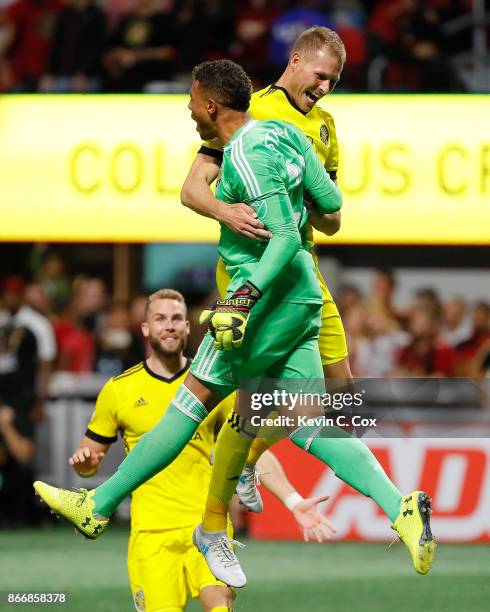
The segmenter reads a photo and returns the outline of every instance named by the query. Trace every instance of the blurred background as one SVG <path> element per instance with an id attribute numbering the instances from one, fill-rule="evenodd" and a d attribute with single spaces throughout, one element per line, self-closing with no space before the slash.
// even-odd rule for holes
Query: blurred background
<path id="1" fill-rule="evenodd" d="M 429 377 L 455 379 L 450 394 L 398 398 L 405 425 L 421 428 L 417 440 L 372 440 L 370 445 L 401 489 L 427 488 L 434 497 L 434 527 L 441 541 L 465 543 L 490 542 L 490 403 L 484 382 L 490 380 L 490 61 L 490 10 L 483 0 L 312 0 L 294 1 L 236 0 L 0 0 L 0 396 L 0 546 L 12 547 L 14 530 L 51 524 L 31 497 L 31 481 L 37 476 L 67 487 L 82 485 L 66 462 L 83 435 L 95 398 L 105 381 L 145 357 L 146 348 L 140 333 L 146 294 L 164 286 L 181 290 L 188 302 L 192 330 L 186 353 L 193 356 L 203 335 L 196 318 L 214 297 L 217 227 L 180 206 L 179 189 L 200 143 L 186 108 L 191 69 L 197 62 L 227 57 L 243 64 L 258 89 L 280 77 L 295 37 L 313 24 L 331 27 L 341 35 L 347 50 L 347 62 L 335 94 L 320 102 L 335 118 L 340 146 L 339 182 L 344 195 L 343 228 L 334 238 L 317 236 L 320 266 L 339 308 L 347 334 L 352 370 L 356 377 Z M 292 482 L 303 495 L 330 494 L 332 498 L 325 511 L 338 528 L 338 540 L 389 541 L 391 531 L 371 503 L 337 482 L 332 473 L 282 442 L 277 451 Z M 236 516 L 238 528 L 256 538 L 293 540 L 301 537 L 286 510 L 266 495 L 266 512 L 258 517 Z M 467 608 L 448 587 L 454 576 L 449 570 L 441 578 L 438 609 L 479 610 L 480 599 Z M 484 594 L 483 563 L 459 592 Z M 369 549 L 348 549 L 334 553 L 346 569 Z M 2 432 L 13 421 L 21 446 L 13 449 Z M 487 546 L 467 548 L 465 560 L 489 558 Z M 112 451 L 99 477 L 110 473 L 123 454 Z M 332 561 L 332 552 L 286 553 L 311 555 L 306 567 L 317 567 L 319 553 Z M 478 432 L 469 436 L 454 435 L 455 422 Z M 262 572 L 257 570 L 258 585 L 278 598 L 278 587 L 260 583 Z M 259 569 L 273 549 L 263 548 L 255 562 Z M 314 597 L 303 609 L 323 610 Z M 424 589 L 417 594 L 426 607 Z M 372 610 L 391 609 L 376 603 Z"/>

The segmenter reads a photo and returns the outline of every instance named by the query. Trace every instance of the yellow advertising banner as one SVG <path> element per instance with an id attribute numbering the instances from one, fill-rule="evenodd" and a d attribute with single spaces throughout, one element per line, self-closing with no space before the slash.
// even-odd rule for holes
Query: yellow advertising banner
<path id="1" fill-rule="evenodd" d="M 0 97 L 0 241 L 66 241 L 211 242 L 218 238 L 218 225 L 182 207 L 179 198 L 180 187 L 200 143 L 187 107 L 187 96 L 5 96 Z M 490 244 L 490 100 L 489 96 L 335 95 L 325 99 L 324 105 L 335 118 L 340 145 L 339 183 L 344 195 L 341 231 L 333 238 L 317 236 L 320 241 L 353 244 Z"/>

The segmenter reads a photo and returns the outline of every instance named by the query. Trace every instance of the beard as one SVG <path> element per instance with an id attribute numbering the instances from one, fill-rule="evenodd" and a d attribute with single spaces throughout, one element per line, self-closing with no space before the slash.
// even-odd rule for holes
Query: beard
<path id="1" fill-rule="evenodd" d="M 173 357 L 183 352 L 186 347 L 187 343 L 187 337 L 180 338 L 174 349 L 170 350 L 164 348 L 158 338 L 154 336 L 150 336 L 149 339 L 150 346 L 157 355 L 166 358 Z"/>

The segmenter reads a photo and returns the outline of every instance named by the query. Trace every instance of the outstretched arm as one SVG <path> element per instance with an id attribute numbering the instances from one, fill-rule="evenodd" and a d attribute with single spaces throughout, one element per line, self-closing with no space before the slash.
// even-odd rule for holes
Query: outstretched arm
<path id="1" fill-rule="evenodd" d="M 90 477 L 95 475 L 98 471 L 108 449 L 111 445 L 97 442 L 85 436 L 82 440 L 79 446 L 69 459 L 69 463 L 80 477 Z"/>
<path id="2" fill-rule="evenodd" d="M 291 511 L 299 527 L 303 532 L 304 540 L 323 542 L 331 539 L 331 532 L 335 533 L 336 529 L 329 520 L 318 511 L 317 505 L 327 500 L 329 496 L 322 496 L 307 499 L 303 499 L 288 480 L 279 460 L 269 451 L 265 451 L 258 460 L 259 476 L 260 482 Z"/>

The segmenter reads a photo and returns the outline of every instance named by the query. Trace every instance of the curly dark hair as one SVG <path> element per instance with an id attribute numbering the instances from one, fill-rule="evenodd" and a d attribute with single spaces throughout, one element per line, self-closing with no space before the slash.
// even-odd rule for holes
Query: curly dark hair
<path id="1" fill-rule="evenodd" d="M 248 110 L 253 89 L 250 79 L 242 67 L 231 60 L 222 59 L 220 60 L 203 62 L 194 68 L 192 74 L 193 80 L 196 80 L 211 93 L 215 96 L 217 101 L 223 105 L 231 109 L 244 112 Z"/>

